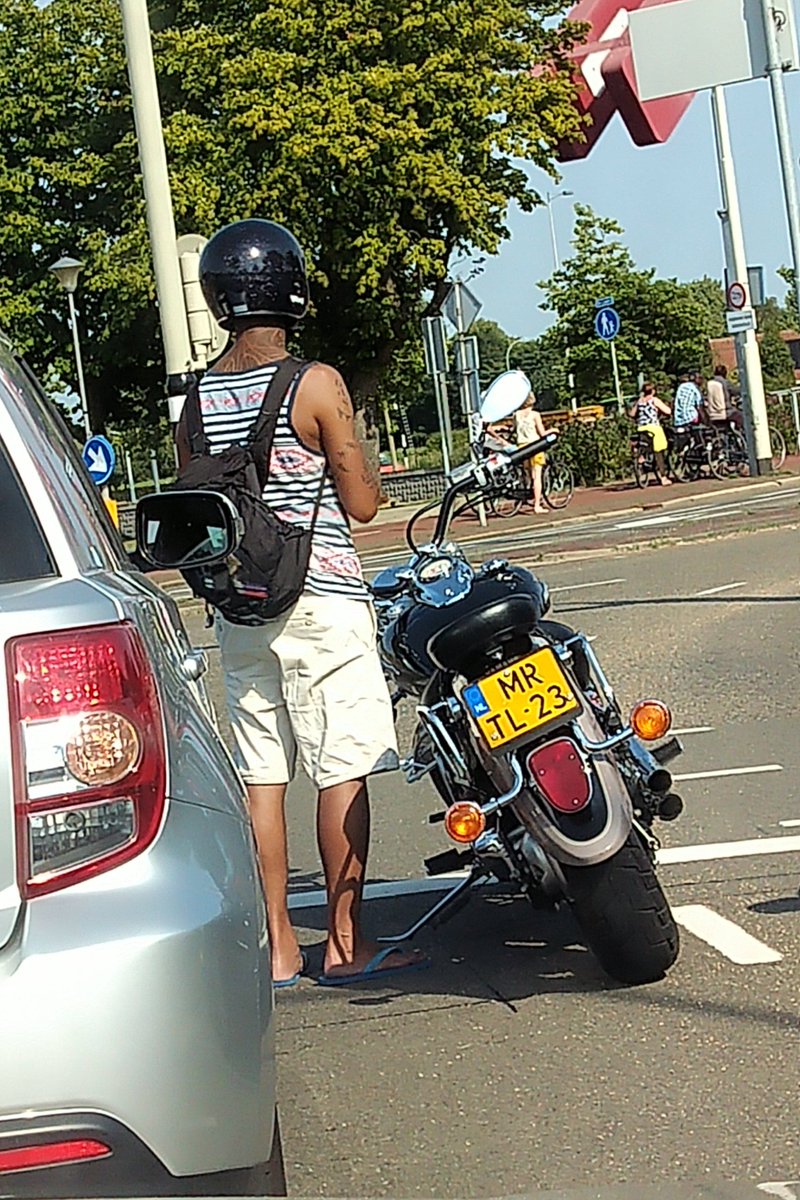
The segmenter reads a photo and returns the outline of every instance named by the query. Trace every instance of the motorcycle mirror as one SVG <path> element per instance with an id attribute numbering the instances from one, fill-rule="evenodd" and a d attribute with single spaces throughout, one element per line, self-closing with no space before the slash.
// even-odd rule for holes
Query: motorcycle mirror
<path id="1" fill-rule="evenodd" d="M 138 551 L 145 560 L 155 567 L 163 569 L 184 569 L 215 564 L 225 560 L 239 546 L 243 533 L 243 522 L 236 507 L 224 494 L 203 490 L 174 490 L 146 496 L 139 500 L 136 510 L 136 539 Z"/>
<path id="2" fill-rule="evenodd" d="M 480 409 L 480 415 L 485 425 L 506 419 L 520 408 L 532 390 L 530 381 L 523 371 L 517 369 L 504 372 L 491 383 L 484 394 Z"/>

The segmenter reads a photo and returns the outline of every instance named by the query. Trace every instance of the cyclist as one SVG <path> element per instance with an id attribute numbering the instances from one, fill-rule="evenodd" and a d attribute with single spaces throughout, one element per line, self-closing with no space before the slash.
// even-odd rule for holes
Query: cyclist
<path id="1" fill-rule="evenodd" d="M 663 452 L 667 449 L 667 438 L 660 417 L 671 415 L 671 407 L 657 396 L 654 384 L 645 382 L 640 397 L 629 407 L 629 416 L 637 421 L 637 430 L 640 435 L 648 436 L 651 440 L 657 475 L 661 486 L 668 486 L 671 482 L 667 477 L 667 470 Z"/>

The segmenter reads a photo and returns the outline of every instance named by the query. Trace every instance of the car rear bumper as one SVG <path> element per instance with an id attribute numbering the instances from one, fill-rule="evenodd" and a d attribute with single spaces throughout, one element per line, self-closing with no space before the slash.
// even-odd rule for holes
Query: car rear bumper
<path id="1" fill-rule="evenodd" d="M 68 1113 L 89 1114 L 88 1120 L 108 1119 L 159 1163 L 169 1178 L 252 1166 L 270 1158 L 275 1108 L 273 1004 L 265 912 L 250 828 L 235 818 L 194 805 L 171 802 L 163 831 L 148 853 L 102 876 L 26 904 L 14 935 L 0 953 L 0 1027 L 3 1031 L 0 1079 L 0 1128 L 19 1132 L 14 1122 L 63 1121 Z M 120 1155 L 126 1158 L 128 1141 L 122 1138 Z"/>

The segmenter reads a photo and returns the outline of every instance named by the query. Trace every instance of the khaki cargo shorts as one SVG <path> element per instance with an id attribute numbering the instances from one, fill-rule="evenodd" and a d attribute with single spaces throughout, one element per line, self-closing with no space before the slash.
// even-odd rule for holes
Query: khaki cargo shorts
<path id="1" fill-rule="evenodd" d="M 375 615 L 371 603 L 340 596 L 305 595 L 284 615 L 260 627 L 237 626 L 216 615 L 215 626 L 221 653 L 229 712 L 242 776 L 248 784 L 284 784 L 294 778 L 297 762 L 318 789 L 398 768 L 398 755 L 391 702 L 377 652 Z"/>

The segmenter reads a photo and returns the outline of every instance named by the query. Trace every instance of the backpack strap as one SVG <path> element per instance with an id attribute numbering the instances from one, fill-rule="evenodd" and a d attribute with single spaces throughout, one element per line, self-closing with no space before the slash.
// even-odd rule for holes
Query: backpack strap
<path id="1" fill-rule="evenodd" d="M 194 376 L 188 384 L 184 404 L 185 426 L 190 452 L 193 457 L 208 453 L 209 447 L 203 424 L 198 381 Z"/>
<path id="2" fill-rule="evenodd" d="M 281 406 L 291 386 L 297 382 L 311 363 L 289 356 L 280 362 L 265 392 L 259 413 L 244 443 L 254 461 L 261 490 L 263 490 L 267 480 L 271 450 Z"/>

